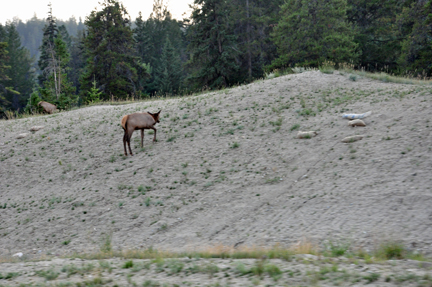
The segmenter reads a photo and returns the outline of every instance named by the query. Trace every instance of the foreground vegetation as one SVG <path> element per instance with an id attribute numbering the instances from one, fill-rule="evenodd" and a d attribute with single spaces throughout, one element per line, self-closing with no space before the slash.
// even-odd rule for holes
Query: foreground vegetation
<path id="1" fill-rule="evenodd" d="M 208 286 L 242 286 L 246 285 L 265 286 L 309 286 L 314 285 L 337 286 L 348 286 L 354 284 L 375 284 L 389 286 L 397 285 L 432 286 L 431 262 L 416 254 L 417 261 L 386 261 L 392 259 L 412 258 L 414 256 L 397 242 L 383 242 L 371 254 L 358 250 L 352 250 L 347 242 L 332 243 L 327 242 L 322 249 L 308 241 L 304 241 L 289 249 L 278 246 L 271 248 L 245 247 L 237 249 L 220 245 L 208 248 L 202 251 L 176 253 L 151 249 L 143 250 L 131 250 L 120 252 L 112 252 L 109 237 L 102 240 L 100 253 L 94 254 L 77 254 L 61 259 L 50 256 L 29 261 L 24 259 L 2 260 L 0 276 L 0 286 L 53 286 L 122 286 L 126 285 L 141 286 L 198 286 L 204 284 Z M 410 271 L 404 270 L 409 265 Z"/>

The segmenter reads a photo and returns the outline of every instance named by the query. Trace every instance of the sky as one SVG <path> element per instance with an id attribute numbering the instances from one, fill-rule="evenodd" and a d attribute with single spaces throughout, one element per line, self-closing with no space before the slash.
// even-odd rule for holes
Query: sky
<path id="1" fill-rule="evenodd" d="M 48 5 L 50 1 L 52 5 L 53 15 L 56 19 L 67 20 L 74 15 L 77 20 L 82 16 L 82 21 L 96 8 L 101 11 L 99 3 L 104 1 L 102 0 L 74 0 L 70 1 L 60 0 L 13 0 L 5 5 L 0 10 L 0 23 L 5 24 L 7 20 L 12 20 L 15 16 L 24 21 L 29 20 L 35 13 L 38 19 L 46 18 L 49 10 Z M 144 19 L 148 18 L 153 8 L 153 0 L 120 0 L 126 8 L 133 21 L 137 17 L 140 10 Z M 194 0 L 166 0 L 163 2 L 168 4 L 168 8 L 175 19 L 183 19 L 182 14 L 187 11 L 188 11 L 187 17 L 190 13 L 188 4 L 192 4 Z"/>

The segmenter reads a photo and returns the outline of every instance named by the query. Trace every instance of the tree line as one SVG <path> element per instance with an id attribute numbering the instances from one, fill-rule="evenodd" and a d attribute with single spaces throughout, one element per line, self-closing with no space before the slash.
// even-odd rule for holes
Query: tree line
<path id="1" fill-rule="evenodd" d="M 190 17 L 180 20 L 173 19 L 163 0 L 154 0 L 153 11 L 146 20 L 141 14 L 133 21 L 122 3 L 115 0 L 105 0 L 82 22 L 72 18 L 67 21 L 56 20 L 50 7 L 47 18 L 42 23 L 35 17 L 25 23 L 17 19 L 0 26 L 0 113 L 10 110 L 31 112 L 35 111 L 37 102 L 41 100 L 52 102 L 62 109 L 103 100 L 151 97 L 157 95 L 180 95 L 205 89 L 217 89 L 248 82 L 264 76 L 266 72 L 289 69 L 297 66 L 318 67 L 324 63 L 332 63 L 336 66 L 348 64 L 356 68 L 374 72 L 383 71 L 397 75 L 430 78 L 432 71 L 432 0 L 276 0 L 272 1 L 256 0 L 194 0 Z"/>

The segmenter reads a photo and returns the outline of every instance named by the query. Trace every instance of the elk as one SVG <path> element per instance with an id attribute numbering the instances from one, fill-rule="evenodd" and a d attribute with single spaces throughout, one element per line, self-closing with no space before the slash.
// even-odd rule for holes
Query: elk
<path id="1" fill-rule="evenodd" d="M 49 114 L 52 114 L 57 108 L 56 106 L 50 103 L 44 101 L 40 101 L 38 104 L 39 107 L 40 105 L 43 109 L 43 111 Z"/>
<path id="2" fill-rule="evenodd" d="M 128 144 L 129 150 L 130 155 L 133 156 L 130 145 L 130 140 L 134 130 L 141 130 L 141 148 L 143 147 L 144 129 L 154 129 L 154 135 L 153 142 L 157 141 L 156 140 L 156 134 L 157 130 L 154 126 L 155 124 L 160 122 L 159 118 L 160 111 L 156 113 L 145 112 L 141 113 L 135 113 L 128 115 L 123 116 L 121 120 L 121 125 L 124 130 L 124 135 L 123 139 L 124 147 L 124 153 L 126 157 L 127 155 L 126 143 Z"/>

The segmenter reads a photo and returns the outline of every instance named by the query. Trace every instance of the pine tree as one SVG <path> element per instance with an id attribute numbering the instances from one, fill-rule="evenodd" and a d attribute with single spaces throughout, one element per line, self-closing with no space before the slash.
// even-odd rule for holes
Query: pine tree
<path id="1" fill-rule="evenodd" d="M 424 78 L 432 76 L 432 0 L 426 1 L 416 1 L 409 8 L 405 9 L 400 18 L 401 25 L 405 25 L 409 32 L 402 44 L 402 50 L 398 62 L 403 73 Z"/>
<path id="2" fill-rule="evenodd" d="M 6 64 L 14 69 L 8 69 L 7 74 L 10 80 L 8 84 L 13 90 L 18 92 L 7 93 L 7 99 L 11 104 L 10 108 L 14 110 L 18 110 L 25 106 L 27 99 L 32 91 L 33 87 L 34 73 L 32 66 L 33 60 L 30 56 L 28 51 L 26 48 L 22 47 L 20 37 L 14 25 L 15 24 L 7 24 L 6 28 L 8 48 L 8 59 Z"/>
<path id="3" fill-rule="evenodd" d="M 78 94 L 80 93 L 80 78 L 84 71 L 86 62 L 85 55 L 84 41 L 85 35 L 85 31 L 83 30 L 78 32 L 77 36 L 72 36 L 72 42 L 70 50 L 70 60 L 68 65 L 67 74 L 72 84 L 75 88 Z"/>
<path id="4" fill-rule="evenodd" d="M 406 37 L 398 30 L 397 17 L 401 12 L 404 4 L 409 1 L 391 0 L 386 1 L 376 0 L 348 0 L 347 19 L 350 24 L 356 29 L 354 40 L 357 44 L 360 52 L 358 66 L 369 71 L 380 71 L 384 70 L 397 72 L 397 58 L 399 57 L 401 49 L 401 41 Z"/>
<path id="5" fill-rule="evenodd" d="M 49 5 L 49 10 L 48 14 L 47 23 L 43 30 L 43 37 L 42 44 L 39 49 L 41 54 L 38 63 L 39 68 L 42 72 L 38 77 L 39 84 L 42 86 L 47 79 L 46 74 L 42 71 L 45 71 L 47 67 L 52 56 L 50 53 L 54 48 L 54 41 L 57 37 L 58 33 L 58 29 L 56 23 L 56 21 L 52 14 L 51 2 Z"/>
<path id="6" fill-rule="evenodd" d="M 143 21 L 141 14 L 136 20 L 136 28 L 134 29 L 135 39 L 137 43 L 137 52 L 141 62 L 151 65 L 151 78 L 144 83 L 141 79 L 140 82 L 146 93 L 152 94 L 157 93 L 159 88 L 158 83 L 159 72 L 162 68 L 162 64 L 160 60 L 161 55 L 164 48 L 166 39 L 169 38 L 172 46 L 180 57 L 180 59 L 186 60 L 185 51 L 186 45 L 183 37 L 184 33 L 182 31 L 183 23 L 173 19 L 163 0 L 154 0 L 153 10 L 149 17 L 146 21 Z"/>
<path id="7" fill-rule="evenodd" d="M 33 85 L 33 70 L 31 66 L 32 61 L 27 50 L 22 47 L 19 35 L 13 23 L 8 23 L 4 28 L 1 24 L 0 27 L 0 42 L 3 42 L 2 49 L 2 59 L 0 64 L 3 68 L 0 69 L 0 94 L 2 110 L 18 110 L 25 106 L 27 98 L 31 92 Z"/>
<path id="8" fill-rule="evenodd" d="M 149 56 L 151 52 L 152 44 L 153 44 L 150 38 L 147 22 L 143 20 L 141 12 L 140 11 L 137 19 L 136 17 L 135 23 L 136 27 L 133 31 L 136 44 L 136 52 L 139 58 L 139 62 L 147 64 L 151 67 L 151 57 Z M 146 88 L 149 76 L 140 72 L 139 71 L 137 81 L 137 88 L 139 92 L 144 94 L 150 92 Z M 147 70 L 151 75 L 152 69 Z"/>
<path id="9" fill-rule="evenodd" d="M 102 93 L 102 91 L 101 93 L 97 87 L 97 83 L 96 80 L 93 80 L 92 85 L 93 85 L 89 92 L 86 98 L 86 102 L 87 104 L 92 103 L 96 103 L 100 101 L 100 97 Z"/>
<path id="10" fill-rule="evenodd" d="M 7 50 L 7 43 L 5 42 L 0 42 L 0 114 L 2 114 L 7 110 L 7 106 L 10 104 L 6 99 L 5 95 L 8 91 L 8 90 L 7 86 L 2 83 L 11 79 L 6 75 L 7 70 L 11 68 L 5 64 L 8 58 L 7 55 L 8 51 Z M 0 33 L 2 28 L 0 24 Z"/>
<path id="11" fill-rule="evenodd" d="M 234 32 L 237 37 L 237 42 L 240 53 L 237 58 L 240 63 L 240 73 L 238 73 L 238 82 L 250 81 L 253 79 L 262 77 L 264 74 L 263 66 L 269 65 L 276 55 L 276 46 L 270 40 L 270 34 L 273 30 L 273 26 L 277 23 L 280 7 L 284 1 L 282 0 L 267 1 L 261 0 L 234 0 L 230 2 L 230 18 L 232 21 L 231 25 L 234 27 Z"/>
<path id="12" fill-rule="evenodd" d="M 99 89 L 103 92 L 102 97 L 108 100 L 111 96 L 124 99 L 125 97 L 138 94 L 137 87 L 138 71 L 141 69 L 142 74 L 147 74 L 146 67 L 140 64 L 135 54 L 135 45 L 127 11 L 122 4 L 114 0 L 105 0 L 102 4 L 102 11 L 92 11 L 85 22 L 87 29 L 87 35 L 84 41 L 86 55 L 87 59 L 86 70 L 81 80 L 81 94 L 84 99 L 86 96 L 86 92 L 90 90 L 92 86 L 91 84 L 94 78 L 100 84 Z"/>
<path id="13" fill-rule="evenodd" d="M 0 42 L 5 42 L 6 40 L 6 31 L 2 24 L 0 22 Z"/>
<path id="14" fill-rule="evenodd" d="M 172 45 L 168 37 L 167 36 L 160 60 L 161 64 L 157 72 L 156 81 L 157 88 L 159 92 L 164 95 L 170 95 L 178 93 L 181 87 L 183 78 L 182 75 L 182 66 L 180 58 L 176 51 Z"/>
<path id="15" fill-rule="evenodd" d="M 56 104 L 61 109 L 66 109 L 76 102 L 75 90 L 71 83 L 68 80 L 66 71 L 70 60 L 70 56 L 65 43 L 59 36 L 54 41 L 54 46 L 48 49 L 48 53 L 51 57 L 47 62 L 47 66 L 44 71 L 47 76 L 47 80 L 43 83 L 44 89 L 41 90 L 42 96 L 43 99 Z"/>
<path id="16" fill-rule="evenodd" d="M 42 87 L 39 91 L 43 100 L 56 104 L 59 109 L 65 109 L 77 102 L 76 90 L 69 81 L 67 77 L 68 64 L 70 60 L 70 54 L 67 46 L 63 39 L 69 37 L 64 27 L 62 28 L 63 34 L 62 34 L 57 27 L 56 21 L 52 14 L 51 4 L 49 4 L 50 9 L 48 15 L 47 24 L 44 29 L 44 35 L 42 44 L 40 48 L 41 54 L 38 64 L 41 70 L 41 74 L 38 78 L 40 86 Z"/>
<path id="17" fill-rule="evenodd" d="M 38 59 L 40 55 L 40 48 L 43 38 L 43 31 L 46 25 L 45 19 L 38 19 L 35 14 L 33 17 L 24 23 L 24 22 L 20 20 L 14 21 L 14 23 L 21 37 L 22 45 L 27 48 L 30 52 L 31 57 Z"/>
<path id="18" fill-rule="evenodd" d="M 346 62 L 357 61 L 358 54 L 356 50 L 357 45 L 353 40 L 354 33 L 346 20 L 346 13 L 347 5 L 346 0 L 324 0 L 320 1 L 296 0 L 288 0 L 281 7 L 281 18 L 271 37 L 278 48 L 279 57 L 267 68 L 272 69 L 294 66 L 311 66 L 316 67 L 326 61 L 331 61 L 336 64 Z"/>
<path id="19" fill-rule="evenodd" d="M 62 41 L 65 42 L 67 49 L 70 50 L 72 45 L 72 40 L 65 26 L 66 25 L 60 25 L 58 28 L 58 33 L 57 37 L 61 37 Z"/>
<path id="20" fill-rule="evenodd" d="M 229 7 L 227 1 L 223 0 L 195 0 L 195 5 L 192 14 L 192 24 L 188 30 L 188 34 L 190 58 L 188 65 L 190 67 L 192 74 L 189 79 L 195 89 L 201 89 L 207 87 L 211 89 L 225 87 L 234 84 L 235 75 L 239 68 L 236 59 L 238 52 L 236 45 L 236 37 L 229 23 Z"/>

